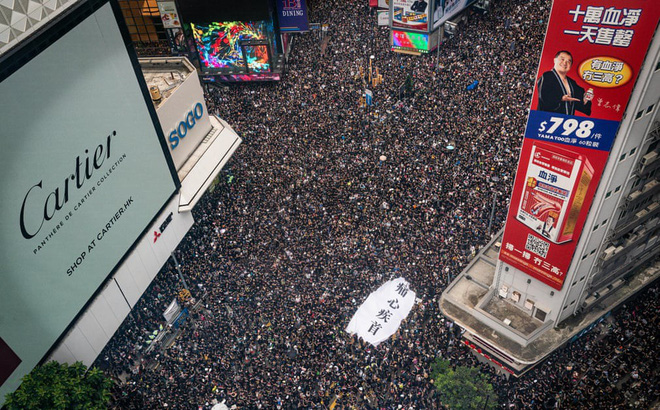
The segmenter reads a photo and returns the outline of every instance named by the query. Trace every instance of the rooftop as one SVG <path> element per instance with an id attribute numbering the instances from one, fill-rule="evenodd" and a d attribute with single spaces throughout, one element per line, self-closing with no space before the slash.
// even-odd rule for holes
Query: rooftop
<path id="1" fill-rule="evenodd" d="M 158 88 L 161 96 L 161 100 L 154 100 L 154 105 L 157 108 L 169 98 L 174 92 L 192 73 L 197 73 L 193 65 L 184 57 L 155 57 L 151 58 L 140 58 L 139 60 L 145 80 L 150 91 L 154 86 Z M 152 100 L 154 96 L 152 92 Z"/>
<path id="2" fill-rule="evenodd" d="M 465 329 L 501 350 L 521 364 L 526 365 L 538 362 L 585 329 L 605 314 L 645 287 L 660 276 L 660 261 L 656 261 L 652 266 L 637 273 L 622 286 L 594 303 L 593 308 L 587 310 L 562 322 L 555 328 L 553 322 L 544 323 L 532 317 L 513 304 L 497 297 L 493 283 L 498 253 L 503 231 L 501 231 L 470 263 L 452 282 L 443 293 L 439 304 L 443 314 Z M 525 346 L 482 321 L 480 317 L 486 316 L 500 323 L 502 327 L 513 329 L 513 333 L 529 341 Z"/>

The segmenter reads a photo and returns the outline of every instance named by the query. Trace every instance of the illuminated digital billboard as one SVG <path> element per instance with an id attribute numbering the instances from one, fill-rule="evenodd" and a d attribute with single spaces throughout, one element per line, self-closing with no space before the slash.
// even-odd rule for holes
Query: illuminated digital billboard
<path id="1" fill-rule="evenodd" d="M 22 66 L 4 64 L 0 74 L 0 119 L 3 125 L 0 134 L 0 161 L 3 167 L 0 184 L 3 194 L 0 198 L 0 258 L 3 263 L 0 291 L 0 361 L 0 404 L 7 392 L 15 390 L 23 376 L 39 363 L 117 266 L 177 189 L 178 181 L 173 165 L 166 152 L 163 135 L 132 49 L 127 31 L 121 31 L 118 20 L 122 19 L 118 4 L 100 0 L 90 2 L 63 17 L 54 28 L 57 35 L 50 34 L 47 42 L 38 36 L 17 51 Z"/>
<path id="2" fill-rule="evenodd" d="M 267 44 L 243 44 L 242 46 L 247 66 L 249 72 L 254 73 L 268 72 L 271 71 L 271 64 Z"/>
<path id="3" fill-rule="evenodd" d="M 429 35 L 415 32 L 408 32 L 397 30 L 392 30 L 392 48 L 395 50 L 405 50 L 417 52 L 426 53 L 429 51 Z"/>
<path id="4" fill-rule="evenodd" d="M 204 68 L 212 70 L 230 70 L 243 69 L 246 65 L 241 45 L 242 41 L 268 40 L 273 30 L 271 25 L 265 21 L 255 22 L 216 22 L 205 25 L 198 25 L 191 22 L 191 27 L 200 61 Z M 249 61 L 257 72 L 270 70 L 263 64 L 268 64 L 264 59 L 267 55 L 262 48 L 257 47 L 248 51 Z"/>

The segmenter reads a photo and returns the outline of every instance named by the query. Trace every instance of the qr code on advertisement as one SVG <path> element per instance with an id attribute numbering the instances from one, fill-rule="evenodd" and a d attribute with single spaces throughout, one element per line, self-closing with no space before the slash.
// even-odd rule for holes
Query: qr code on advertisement
<path id="1" fill-rule="evenodd" d="M 544 258 L 546 257 L 548 249 L 549 249 L 550 243 L 540 239 L 528 233 L 528 237 L 525 245 L 525 249 L 534 253 Z"/>

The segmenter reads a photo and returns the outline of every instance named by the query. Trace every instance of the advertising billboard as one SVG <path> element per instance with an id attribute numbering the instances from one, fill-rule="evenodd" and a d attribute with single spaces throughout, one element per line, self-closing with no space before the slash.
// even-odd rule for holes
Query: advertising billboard
<path id="1" fill-rule="evenodd" d="M 255 22 L 235 22 L 216 22 L 205 25 L 191 24 L 193 35 L 201 64 L 205 69 L 214 70 L 227 70 L 244 69 L 246 65 L 240 41 L 269 40 L 273 31 L 272 26 L 265 21 Z"/>
<path id="2" fill-rule="evenodd" d="M 175 1 L 159 1 L 157 4 L 163 26 L 166 29 L 172 29 L 181 28 L 181 24 L 176 7 Z"/>
<path id="3" fill-rule="evenodd" d="M 247 66 L 249 72 L 253 72 L 258 73 L 271 71 L 271 66 L 267 44 L 246 44 L 242 46 Z"/>
<path id="4" fill-rule="evenodd" d="M 276 0 L 276 4 L 280 29 L 283 32 L 304 32 L 309 30 L 309 26 L 307 12 L 307 8 L 305 0 Z"/>
<path id="5" fill-rule="evenodd" d="M 499 259 L 556 289 L 561 289 L 617 131 L 660 15 L 660 3 L 637 0 L 626 2 L 625 7 L 612 0 L 565 1 L 554 1 L 542 53 L 508 214 Z"/>
<path id="6" fill-rule="evenodd" d="M 411 51 L 425 53 L 429 52 L 429 35 L 420 33 L 400 31 L 401 30 L 392 30 L 392 50 L 398 50 Z"/>
<path id="7" fill-rule="evenodd" d="M 0 89 L 1 122 L 0 157 L 3 167 L 0 184 L 3 194 L 0 200 L 0 258 L 3 262 L 2 285 L 0 289 L 0 361 L 3 365 L 0 398 L 17 388 L 21 378 L 42 359 L 125 256 L 176 190 L 178 183 L 173 165 L 166 152 L 163 135 L 134 55 L 129 54 L 127 31 L 121 32 L 117 22 L 122 16 L 117 4 L 97 0 L 64 17 L 47 34 L 48 42 L 36 35 L 33 45 L 44 48 L 37 53 L 30 47 L 21 48 L 23 65 L 11 72 L 2 70 Z M 12 369 L 4 368 L 5 359 L 11 359 Z"/>
<path id="8" fill-rule="evenodd" d="M 389 10 L 378 10 L 377 13 L 377 22 L 378 26 L 389 26 Z"/>
<path id="9" fill-rule="evenodd" d="M 391 0 L 392 6 L 392 28 L 403 28 L 408 30 L 427 31 L 429 27 L 428 23 L 429 3 L 425 0 Z"/>

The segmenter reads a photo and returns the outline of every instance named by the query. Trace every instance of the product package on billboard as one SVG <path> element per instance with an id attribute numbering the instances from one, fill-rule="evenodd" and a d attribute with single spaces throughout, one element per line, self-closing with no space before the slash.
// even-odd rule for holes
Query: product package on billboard
<path id="1" fill-rule="evenodd" d="M 586 193 L 593 176 L 593 168 L 586 157 L 575 152 L 541 142 L 534 142 L 524 182 L 523 192 L 516 217 L 521 222 L 555 243 L 562 243 L 572 240 L 578 215 L 585 199 Z"/>
<path id="2" fill-rule="evenodd" d="M 529 115 L 526 127 L 499 256 L 500 260 L 556 289 L 562 288 L 617 133 L 635 83 L 660 17 L 660 1 L 631 0 L 624 3 L 614 0 L 554 0 L 536 78 Z"/>
<path id="3" fill-rule="evenodd" d="M 428 31 L 428 2 L 424 0 L 393 0 L 392 7 L 392 27 L 411 29 L 413 30 Z"/>

